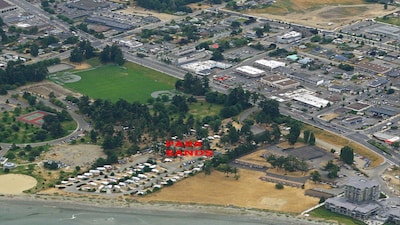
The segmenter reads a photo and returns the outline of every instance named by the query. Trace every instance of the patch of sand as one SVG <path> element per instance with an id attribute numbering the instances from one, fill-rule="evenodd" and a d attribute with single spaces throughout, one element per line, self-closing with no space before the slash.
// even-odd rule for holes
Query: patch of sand
<path id="1" fill-rule="evenodd" d="M 100 146 L 96 145 L 83 144 L 75 145 L 69 145 L 65 144 L 63 145 L 59 145 L 54 147 L 49 151 L 44 154 L 42 158 L 45 160 L 51 160 L 60 161 L 69 165 L 73 170 L 77 166 L 88 168 L 92 165 L 94 161 L 101 157 L 106 158 L 106 156 Z"/>
<path id="2" fill-rule="evenodd" d="M 294 23 L 325 29 L 332 30 L 356 21 L 386 15 L 394 12 L 398 10 L 395 6 L 389 6 L 387 10 L 384 10 L 383 4 L 364 4 L 356 2 L 342 2 L 345 0 L 331 0 L 327 1 L 305 0 L 292 0 L 290 4 L 286 7 L 278 7 L 272 6 L 265 9 L 256 9 L 247 11 L 244 13 L 248 14 Z"/>
<path id="3" fill-rule="evenodd" d="M 57 98 L 62 97 L 69 95 L 74 95 L 74 93 L 67 89 L 59 85 L 49 81 L 41 81 L 43 82 L 39 82 L 32 84 L 26 85 L 19 88 L 19 90 L 24 92 L 24 91 L 40 96 L 44 98 L 48 98 L 49 95 L 52 91 Z"/>
<path id="4" fill-rule="evenodd" d="M 266 160 L 265 158 L 261 157 L 264 154 L 268 152 L 267 150 L 263 149 L 264 150 L 259 150 L 250 154 L 248 154 L 244 156 L 239 158 L 239 160 L 245 162 L 252 163 L 269 167 L 270 165 Z"/>
<path id="5" fill-rule="evenodd" d="M 88 69 L 92 67 L 91 65 L 85 62 L 80 62 L 82 63 L 69 63 L 73 65 L 75 70 L 84 70 Z"/>
<path id="6" fill-rule="evenodd" d="M 305 190 L 286 186 L 281 190 L 276 190 L 275 184 L 259 180 L 259 177 L 266 174 L 260 172 L 241 169 L 239 170 L 240 180 L 235 180 L 231 174 L 228 178 L 221 172 L 213 171 L 211 175 L 206 176 L 202 173 L 178 182 L 170 187 L 166 187 L 155 193 L 138 199 L 139 201 L 148 202 L 156 201 L 167 202 L 198 203 L 202 204 L 233 205 L 241 207 L 265 209 L 270 210 L 298 213 L 315 205 L 318 204 L 319 199 L 303 195 Z"/>
<path id="7" fill-rule="evenodd" d="M 4 175 L 0 175 L 0 194 L 3 194 L 18 195 L 23 193 L 23 191 L 30 189 L 36 186 L 37 182 L 36 179 L 30 176 L 19 174 L 8 174 Z"/>
<path id="8" fill-rule="evenodd" d="M 177 16 L 169 14 L 164 13 L 160 13 L 153 11 L 146 10 L 140 7 L 138 7 L 136 6 L 135 8 L 129 7 L 125 9 L 117 11 L 125 14 L 135 15 L 142 16 L 154 16 L 158 18 L 163 21 L 170 21 L 170 20 L 179 18 L 179 16 Z"/>
<path id="9" fill-rule="evenodd" d="M 326 121 L 330 121 L 334 119 L 340 115 L 335 113 L 334 113 L 331 113 L 327 114 L 319 115 L 319 119 L 320 117 L 321 119 Z"/>

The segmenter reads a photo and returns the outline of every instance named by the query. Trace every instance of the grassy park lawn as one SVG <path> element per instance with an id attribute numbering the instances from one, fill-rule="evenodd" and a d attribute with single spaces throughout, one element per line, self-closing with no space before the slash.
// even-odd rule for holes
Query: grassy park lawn
<path id="1" fill-rule="evenodd" d="M 310 215 L 314 217 L 323 218 L 327 220 L 333 220 L 339 222 L 339 224 L 354 225 L 365 225 L 365 223 L 361 221 L 357 220 L 347 216 L 342 215 L 332 212 L 328 210 L 323 207 L 320 207 L 310 212 Z"/>
<path id="2" fill-rule="evenodd" d="M 66 87 L 95 99 L 99 98 L 104 99 L 108 99 L 114 102 L 121 98 L 131 102 L 136 101 L 144 103 L 150 97 L 152 92 L 162 90 L 169 90 L 173 89 L 177 79 L 161 73 L 133 63 L 126 63 L 123 67 L 112 65 L 106 65 L 98 67 L 94 69 L 75 73 L 81 77 L 81 80 L 77 82 L 64 84 Z"/>
<path id="3" fill-rule="evenodd" d="M 223 107 L 224 106 L 220 105 L 209 103 L 205 101 L 198 101 L 198 102 L 190 104 L 189 107 L 189 113 L 193 115 L 195 118 L 200 119 L 204 118 L 206 116 L 211 116 L 218 115 L 220 111 Z"/>

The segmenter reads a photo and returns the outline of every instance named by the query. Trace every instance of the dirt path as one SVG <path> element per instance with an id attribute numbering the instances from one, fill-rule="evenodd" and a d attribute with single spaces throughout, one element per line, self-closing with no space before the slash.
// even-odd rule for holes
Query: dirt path
<path id="1" fill-rule="evenodd" d="M 261 10 L 253 10 L 245 12 L 247 14 L 269 18 L 294 23 L 330 30 L 338 29 L 343 26 L 352 23 L 356 21 L 361 20 L 368 18 L 373 18 L 389 14 L 396 12 L 398 8 L 390 5 L 386 11 L 382 4 L 369 4 L 347 5 L 342 5 L 337 5 L 326 6 L 316 10 L 310 9 L 306 9 L 301 12 L 284 13 L 284 12 L 279 15 L 275 15 L 270 13 L 266 13 Z"/>

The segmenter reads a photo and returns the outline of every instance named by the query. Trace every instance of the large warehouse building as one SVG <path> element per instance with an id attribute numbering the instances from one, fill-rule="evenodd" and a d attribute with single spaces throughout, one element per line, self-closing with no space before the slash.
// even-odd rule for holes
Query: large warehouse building
<path id="1" fill-rule="evenodd" d="M 260 80 L 262 83 L 267 85 L 273 87 L 284 90 L 285 89 L 289 89 L 298 87 L 301 84 L 297 81 L 295 81 L 289 78 L 287 78 L 283 76 L 277 75 L 272 75 L 274 76 L 270 76 L 262 77 Z"/>
<path id="2" fill-rule="evenodd" d="M 258 67 L 262 69 L 274 70 L 275 69 L 280 67 L 284 67 L 287 65 L 283 62 L 276 61 L 274 60 L 269 60 L 261 59 L 254 62 L 254 66 Z"/>
<path id="3" fill-rule="evenodd" d="M 280 43 L 291 43 L 295 41 L 300 40 L 302 38 L 302 34 L 298 32 L 294 31 L 291 31 L 281 36 L 278 36 L 277 38 L 277 42 Z"/>
<path id="4" fill-rule="evenodd" d="M 236 72 L 240 73 L 240 74 L 245 76 L 249 78 L 256 78 L 261 76 L 265 74 L 265 71 L 263 70 L 261 70 L 251 66 L 243 66 L 236 68 Z"/>

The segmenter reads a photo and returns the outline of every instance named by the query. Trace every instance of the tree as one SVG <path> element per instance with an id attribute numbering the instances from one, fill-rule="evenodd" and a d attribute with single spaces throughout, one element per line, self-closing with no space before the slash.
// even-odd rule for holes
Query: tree
<path id="1" fill-rule="evenodd" d="M 256 36 L 259 38 L 263 37 L 264 36 L 264 32 L 262 28 L 256 28 L 255 31 Z"/>
<path id="2" fill-rule="evenodd" d="M 328 177 L 330 178 L 334 178 L 338 177 L 337 173 L 339 170 L 339 166 L 335 165 L 332 160 L 329 160 L 327 164 L 324 166 L 324 170 L 328 171 Z"/>
<path id="3" fill-rule="evenodd" d="M 344 146 L 341 150 L 340 155 L 340 159 L 344 162 L 349 165 L 353 164 L 354 158 L 354 151 L 351 147 L 347 146 Z"/>
<path id="4" fill-rule="evenodd" d="M 39 47 L 38 45 L 34 43 L 34 44 L 31 45 L 30 50 L 30 54 L 35 57 L 38 56 L 39 51 Z"/>
<path id="5" fill-rule="evenodd" d="M 291 128 L 289 134 L 288 133 L 287 137 L 289 144 L 294 145 L 297 141 L 301 131 L 301 124 L 298 122 L 292 122 L 291 126 L 289 127 Z"/>
<path id="6" fill-rule="evenodd" d="M 309 142 L 310 145 L 315 145 L 316 140 L 315 137 L 314 133 L 312 132 L 311 131 Z"/>
<path id="7" fill-rule="evenodd" d="M 78 63 L 83 61 L 84 60 L 83 53 L 79 48 L 74 48 L 71 53 L 70 58 L 69 58 L 71 62 L 78 62 Z"/>
<path id="8" fill-rule="evenodd" d="M 280 189 L 278 190 L 284 189 L 284 187 L 281 183 L 277 183 L 275 186 L 276 189 Z"/>
<path id="9" fill-rule="evenodd" d="M 238 141 L 240 136 L 239 137 L 239 133 L 238 131 L 235 127 L 231 125 L 229 128 L 228 133 L 228 138 L 230 142 L 230 143 L 234 143 Z"/>
<path id="10" fill-rule="evenodd" d="M 205 162 L 204 165 L 204 169 L 205 175 L 209 175 L 211 174 L 212 166 L 212 162 L 209 160 Z"/>
<path id="11" fill-rule="evenodd" d="M 220 53 L 222 52 L 218 50 L 214 50 L 212 54 L 211 60 L 220 61 L 224 60 L 224 57 L 222 53 Z"/>
<path id="12" fill-rule="evenodd" d="M 309 130 L 305 130 L 303 133 L 304 144 L 305 143 L 309 143 L 309 140 L 311 131 Z"/>
<path id="13" fill-rule="evenodd" d="M 321 176 L 319 172 L 317 171 L 315 171 L 311 173 L 311 180 L 315 182 L 314 183 L 321 181 Z"/>
<path id="14" fill-rule="evenodd" d="M 96 131 L 92 129 L 90 132 L 90 138 L 92 143 L 96 143 L 97 141 L 97 132 Z"/>

